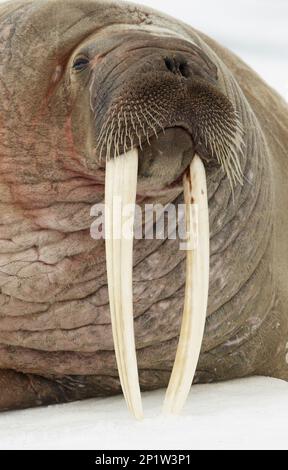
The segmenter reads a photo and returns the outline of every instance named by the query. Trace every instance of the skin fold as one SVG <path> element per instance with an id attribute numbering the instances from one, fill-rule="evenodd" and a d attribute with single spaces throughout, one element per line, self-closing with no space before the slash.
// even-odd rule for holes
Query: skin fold
<path id="1" fill-rule="evenodd" d="M 210 226 L 210 286 L 206 327 L 195 383 L 205 383 L 255 375 L 264 375 L 288 380 L 288 300 L 287 277 L 288 189 L 288 108 L 284 100 L 236 56 L 196 30 L 160 13 L 127 3 L 91 0 L 34 0 L 8 2 L 0 6 L 0 219 L 0 411 L 116 394 L 121 391 L 114 352 L 108 297 L 104 241 L 91 239 L 91 206 L 104 201 L 105 159 L 124 152 L 125 140 L 115 138 L 109 143 L 108 122 L 124 122 L 124 110 L 133 103 L 128 121 L 131 139 L 126 141 L 126 146 L 139 145 L 138 203 L 183 203 L 182 176 L 196 151 L 205 163 L 208 187 Z M 134 325 L 141 390 L 151 390 L 167 386 L 175 357 L 183 308 L 185 277 L 185 252 L 179 250 L 179 240 L 135 240 L 133 277 Z M 243 183 L 234 165 L 225 173 L 213 142 L 218 140 L 221 126 L 225 146 L 233 146 L 241 166 Z M 132 125 L 139 115 L 139 133 Z M 231 173 L 236 179 L 231 185 Z"/>

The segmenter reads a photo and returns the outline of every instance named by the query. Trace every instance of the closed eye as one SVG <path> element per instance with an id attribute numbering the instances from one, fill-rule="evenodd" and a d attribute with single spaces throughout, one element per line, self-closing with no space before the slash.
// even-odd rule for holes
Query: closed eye
<path id="1" fill-rule="evenodd" d="M 77 58 L 76 58 L 73 64 L 73 69 L 77 71 L 81 71 L 85 69 L 88 65 L 89 63 L 89 59 L 84 57 L 79 57 Z"/>

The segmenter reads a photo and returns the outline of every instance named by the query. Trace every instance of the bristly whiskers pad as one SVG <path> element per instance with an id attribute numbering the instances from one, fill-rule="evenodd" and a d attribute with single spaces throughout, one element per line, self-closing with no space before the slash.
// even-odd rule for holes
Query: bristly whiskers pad
<path id="1" fill-rule="evenodd" d="M 155 78 L 154 83 L 149 82 L 149 90 L 146 84 L 136 78 L 134 82 L 120 91 L 106 112 L 97 139 L 97 151 L 100 160 L 114 158 L 134 148 L 142 149 L 144 145 L 150 145 L 150 139 L 154 135 L 158 138 L 159 134 L 172 127 L 181 127 L 190 133 L 199 155 L 203 154 L 205 160 L 216 161 L 226 174 L 232 189 L 238 184 L 243 185 L 243 170 L 241 166 L 241 157 L 243 150 L 243 129 L 237 112 L 229 100 L 214 86 L 196 78 L 188 84 L 180 79 L 172 79 L 168 74 L 164 85 Z"/>

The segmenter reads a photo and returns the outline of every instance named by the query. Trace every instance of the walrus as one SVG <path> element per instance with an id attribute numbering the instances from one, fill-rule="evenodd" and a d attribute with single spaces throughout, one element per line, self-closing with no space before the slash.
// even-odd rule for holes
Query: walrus
<path id="1" fill-rule="evenodd" d="M 138 419 L 142 416 L 141 391 L 167 387 L 165 410 L 174 414 L 182 409 L 192 383 L 207 383 L 261 374 L 288 381 L 288 291 L 287 287 L 288 235 L 288 110 L 286 102 L 235 55 L 195 29 L 153 10 L 125 2 L 97 0 L 21 0 L 4 3 L 0 8 L 1 99 L 0 178 L 1 209 L 0 242 L 0 407 L 2 411 L 118 394 L 122 390 L 129 408 Z M 191 207 L 197 207 L 198 242 L 193 248 L 179 249 L 179 236 L 133 240 L 133 223 L 129 225 L 127 237 L 115 235 L 125 222 L 124 205 L 185 205 L 186 241 L 190 241 L 193 225 Z M 105 237 L 98 239 L 91 237 L 91 225 L 97 218 L 92 208 L 104 202 L 105 206 Z M 115 206 L 116 196 L 120 201 L 120 209 Z"/>

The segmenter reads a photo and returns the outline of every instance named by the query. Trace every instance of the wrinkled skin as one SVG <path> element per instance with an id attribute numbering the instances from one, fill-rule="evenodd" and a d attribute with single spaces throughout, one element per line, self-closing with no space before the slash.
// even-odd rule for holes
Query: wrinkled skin
<path id="1" fill-rule="evenodd" d="M 151 147 L 144 138 L 139 164 L 138 199 L 143 202 L 182 202 L 181 177 L 196 150 L 205 162 L 208 180 L 211 241 L 209 302 L 205 334 L 195 382 L 210 382 L 257 374 L 267 375 L 288 380 L 288 311 L 287 267 L 288 199 L 287 182 L 288 110 L 282 99 L 239 59 L 202 34 L 169 18 L 144 8 L 112 2 L 73 0 L 66 1 L 38 0 L 23 2 L 12 1 L 0 7 L 0 82 L 1 98 L 0 131 L 0 195 L 0 410 L 13 409 L 119 393 L 120 387 L 114 354 L 108 300 L 104 243 L 90 237 L 91 206 L 104 200 L 105 154 L 101 156 L 97 142 L 105 117 L 116 100 L 131 101 L 131 93 L 149 105 L 152 101 L 170 113 L 161 123 L 167 132 L 148 130 Z M 134 245 L 134 299 L 135 329 L 140 381 L 143 391 L 167 386 L 175 355 L 183 307 L 185 274 L 185 252 L 180 251 L 178 240 L 137 240 Z M 200 94 L 211 111 L 218 103 L 222 122 L 226 127 L 233 109 L 237 110 L 243 131 L 243 154 L 239 155 L 244 175 L 244 184 L 235 186 L 233 197 L 229 181 L 213 154 L 195 130 L 202 130 Z M 79 54 L 90 61 L 80 72 L 73 67 Z"/>

